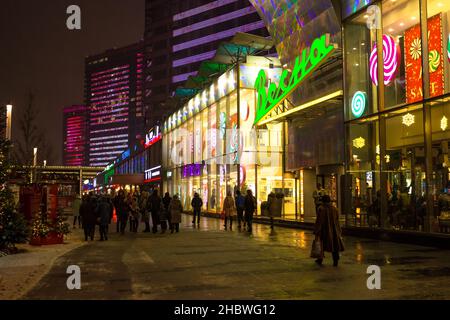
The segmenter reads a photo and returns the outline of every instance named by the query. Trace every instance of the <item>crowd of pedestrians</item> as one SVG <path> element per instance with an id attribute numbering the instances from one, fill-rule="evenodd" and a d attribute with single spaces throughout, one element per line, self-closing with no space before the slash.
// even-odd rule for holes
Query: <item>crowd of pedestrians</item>
<path id="1" fill-rule="evenodd" d="M 124 235 L 129 225 L 129 232 L 137 233 L 141 224 L 145 226 L 144 233 L 150 232 L 157 233 L 159 228 L 163 234 L 169 229 L 172 233 L 179 232 L 179 225 L 181 222 L 182 206 L 178 196 L 171 197 L 167 192 L 162 199 L 159 195 L 157 190 L 154 190 L 151 195 L 145 190 L 141 194 L 135 193 L 127 193 L 121 189 L 116 196 L 104 195 L 96 195 L 93 193 L 86 195 L 81 199 L 77 197 L 73 204 L 74 217 L 73 228 L 79 227 L 83 227 L 85 241 L 94 240 L 96 227 L 99 226 L 100 241 L 108 240 L 108 236 L 109 226 L 112 222 L 115 210 L 117 219 L 116 232 Z"/>
<path id="2" fill-rule="evenodd" d="M 154 190 L 151 195 L 146 190 L 141 193 L 127 193 L 121 189 L 116 196 L 101 195 L 97 196 L 92 193 L 83 197 L 75 199 L 73 206 L 74 212 L 73 228 L 81 224 L 84 230 L 85 241 L 94 240 L 96 225 L 99 226 L 100 241 L 108 240 L 108 228 L 112 221 L 115 210 L 117 219 L 117 233 L 124 234 L 128 223 L 130 232 L 137 233 L 142 222 L 145 226 L 144 233 L 150 232 L 157 233 L 159 228 L 163 234 L 169 229 L 171 233 L 179 233 L 183 206 L 177 194 L 172 197 L 167 192 L 162 198 L 158 195 L 158 190 Z M 337 209 L 331 205 L 330 197 L 319 190 L 315 196 L 317 208 L 317 217 L 314 230 L 315 240 L 320 243 L 321 252 L 315 253 L 316 263 L 321 265 L 324 257 L 323 252 L 331 252 L 334 266 L 338 266 L 339 254 L 344 249 L 339 222 L 339 215 Z M 251 190 L 247 190 L 247 194 L 244 197 L 238 189 L 234 195 L 229 190 L 223 201 L 222 206 L 222 212 L 225 230 L 233 228 L 233 219 L 237 222 L 238 230 L 245 229 L 251 234 L 252 230 L 253 218 L 257 208 L 257 202 Z M 271 227 L 273 230 L 273 219 L 281 210 L 283 197 L 270 193 L 264 207 L 271 219 Z M 191 203 L 193 215 L 192 225 L 200 225 L 200 219 L 203 202 L 199 194 L 195 193 Z"/>

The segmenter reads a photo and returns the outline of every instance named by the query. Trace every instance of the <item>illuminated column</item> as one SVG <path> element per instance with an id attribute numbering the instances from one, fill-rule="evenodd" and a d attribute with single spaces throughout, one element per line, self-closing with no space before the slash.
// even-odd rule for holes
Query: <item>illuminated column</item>
<path id="1" fill-rule="evenodd" d="M 37 153 L 38 149 L 36 146 L 33 150 L 33 166 L 36 167 L 37 165 Z"/>
<path id="2" fill-rule="evenodd" d="M 6 138 L 7 140 L 11 140 L 11 136 L 12 120 L 12 108 L 13 106 L 9 104 L 9 105 L 5 106 L 7 107 L 6 124 Z"/>

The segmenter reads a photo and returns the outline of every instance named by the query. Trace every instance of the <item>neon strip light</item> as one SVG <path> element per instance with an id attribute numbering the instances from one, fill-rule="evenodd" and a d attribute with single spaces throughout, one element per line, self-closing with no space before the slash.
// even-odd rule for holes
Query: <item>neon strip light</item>
<path id="1" fill-rule="evenodd" d="M 296 107 L 276 116 L 266 119 L 258 123 L 258 125 L 262 125 L 271 122 L 271 121 L 285 117 L 288 115 L 299 111 L 319 104 L 327 101 L 334 98 L 339 97 L 343 95 L 343 91 L 339 90 L 326 96 L 316 99 Z"/>
<path id="2" fill-rule="evenodd" d="M 212 10 L 216 8 L 230 4 L 239 1 L 237 0 L 217 0 L 202 6 L 197 7 L 180 13 L 173 16 L 173 21 L 178 21 L 198 14 Z"/>
<path id="3" fill-rule="evenodd" d="M 216 51 L 214 50 L 215 51 L 211 51 L 196 55 L 173 61 L 172 66 L 175 67 L 181 66 L 189 64 L 196 62 L 200 62 L 211 58 L 215 55 Z"/>
<path id="4" fill-rule="evenodd" d="M 319 67 L 335 50 L 337 46 L 333 44 L 329 44 L 329 34 L 326 34 L 321 37 L 314 40 L 310 48 L 302 51 L 300 61 L 300 55 L 296 58 L 293 70 L 291 74 L 287 86 L 285 82 L 289 75 L 289 70 L 283 70 L 278 87 L 274 82 L 269 85 L 268 91 L 266 91 L 266 83 L 267 81 L 265 69 L 260 70 L 254 86 L 258 94 L 256 108 L 256 112 L 254 124 L 258 124 L 264 117 L 276 107 Z"/>
<path id="5" fill-rule="evenodd" d="M 123 135 L 106 136 L 91 138 L 90 141 L 106 140 L 120 138 L 128 137 L 128 134 L 121 134 Z"/>
<path id="6" fill-rule="evenodd" d="M 225 31 L 213 34 L 193 40 L 179 44 L 173 46 L 173 52 L 176 52 L 193 47 L 211 42 L 230 37 L 234 36 L 238 32 L 248 32 L 254 30 L 259 29 L 264 27 L 264 21 L 258 21 L 252 23 L 229 29 Z"/>
<path id="7" fill-rule="evenodd" d="M 207 27 L 214 25 L 250 14 L 255 13 L 256 11 L 253 6 L 250 6 L 245 8 L 225 14 L 209 19 L 200 22 L 181 28 L 177 29 L 173 31 L 173 37 L 179 36 L 187 33 Z"/>
<path id="8" fill-rule="evenodd" d="M 148 180 L 144 180 L 145 183 L 153 182 L 158 181 L 162 180 L 161 179 L 161 177 L 157 178 L 153 178 Z"/>

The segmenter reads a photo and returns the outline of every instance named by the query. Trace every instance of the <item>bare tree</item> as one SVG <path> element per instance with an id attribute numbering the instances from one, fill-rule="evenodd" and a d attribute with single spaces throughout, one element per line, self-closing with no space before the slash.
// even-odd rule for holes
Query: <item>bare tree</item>
<path id="1" fill-rule="evenodd" d="M 53 159 L 53 150 L 49 143 L 43 130 L 38 126 L 39 124 L 37 116 L 38 112 L 35 105 L 35 98 L 34 94 L 30 92 L 27 98 L 27 103 L 25 107 L 19 115 L 19 132 L 18 139 L 15 139 L 14 144 L 14 158 L 16 165 L 22 166 L 27 173 L 27 178 L 29 175 L 29 170 L 24 168 L 29 168 L 33 165 L 34 153 L 34 148 L 38 148 L 39 159 L 45 159 L 50 163 Z"/>

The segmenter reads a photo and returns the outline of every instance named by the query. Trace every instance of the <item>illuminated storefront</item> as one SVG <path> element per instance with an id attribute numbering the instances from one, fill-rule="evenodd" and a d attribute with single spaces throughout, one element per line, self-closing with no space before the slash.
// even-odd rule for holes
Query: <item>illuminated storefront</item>
<path id="1" fill-rule="evenodd" d="M 344 31 L 344 91 L 345 109 L 347 193 L 346 203 L 347 224 L 351 226 L 438 232 L 448 232 L 450 223 L 450 178 L 448 153 L 450 140 L 450 128 L 447 123 L 450 115 L 450 2 L 439 0 L 408 0 L 358 1 L 343 1 Z"/>
<path id="2" fill-rule="evenodd" d="M 189 209 L 194 192 L 199 193 L 204 203 L 204 210 L 219 214 L 222 210 L 223 201 L 228 191 L 234 192 L 239 189 L 244 192 L 249 189 L 256 195 L 259 214 L 261 202 L 266 200 L 270 192 L 280 192 L 286 195 L 284 215 L 295 217 L 296 196 L 300 193 L 296 189 L 296 181 L 292 175 L 283 171 L 283 142 L 286 131 L 283 123 L 269 124 L 262 128 L 254 128 L 256 96 L 254 84 L 259 71 L 263 68 L 268 78 L 273 82 L 278 82 L 282 71 L 278 59 L 248 56 L 246 62 L 233 67 L 223 74 L 205 89 L 192 98 L 185 106 L 170 116 L 164 124 L 163 133 L 163 183 L 164 191 L 180 195 L 184 208 Z M 237 80 L 238 76 L 240 80 L 238 85 Z"/>

